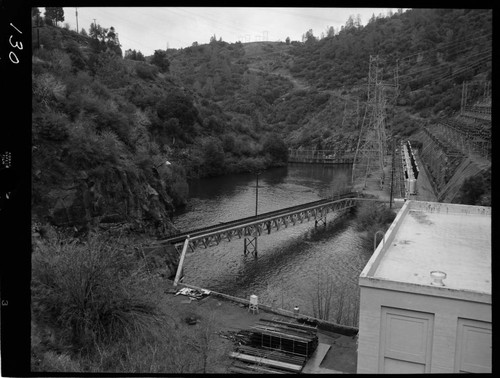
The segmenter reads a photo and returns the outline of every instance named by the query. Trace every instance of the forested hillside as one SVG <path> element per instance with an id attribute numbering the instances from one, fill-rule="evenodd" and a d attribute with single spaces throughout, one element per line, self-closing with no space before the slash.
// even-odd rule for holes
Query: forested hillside
<path id="1" fill-rule="evenodd" d="M 213 37 L 209 45 L 198 46 L 196 42 L 189 48 L 168 51 L 172 73 L 197 93 L 214 101 L 237 122 L 241 122 L 256 130 L 271 129 L 283 136 L 289 147 L 336 148 L 355 146 L 360 120 L 363 116 L 369 71 L 370 56 L 378 55 L 381 60 L 379 78 L 390 86 L 398 85 L 397 96 L 391 95 L 388 110 L 387 126 L 391 135 L 406 137 L 416 132 L 420 121 L 436 117 L 453 116 L 460 108 L 462 82 L 473 80 L 491 80 L 492 46 L 492 10 L 448 9 L 414 9 L 390 15 L 374 15 L 365 27 L 351 16 L 342 28 L 336 31 L 331 28 L 318 39 L 311 29 L 305 33 L 303 42 L 264 42 L 228 44 Z"/>
<path id="2" fill-rule="evenodd" d="M 122 53 L 114 28 L 91 25 L 89 36 L 46 23 L 39 30 L 39 40 L 33 37 L 33 211 L 39 218 L 63 225 L 131 219 L 165 228 L 172 210 L 186 201 L 188 177 L 217 175 L 262 169 L 286 163 L 288 147 L 299 147 L 348 151 L 355 149 L 366 102 L 370 57 L 377 55 L 380 59 L 377 75 L 388 87 L 387 125 L 389 137 L 407 137 L 417 132 L 422 121 L 453 115 L 460 109 L 462 82 L 474 80 L 491 80 L 492 11 L 477 9 L 414 9 L 394 14 L 374 16 L 364 27 L 354 16 L 339 30 L 330 29 L 318 39 L 309 29 L 302 41 L 239 43 L 230 44 L 213 36 L 209 44 L 192 46 L 181 49 L 157 50 L 153 56 L 145 57 L 135 50 Z"/>
<path id="3" fill-rule="evenodd" d="M 148 62 L 122 58 L 119 49 L 105 32 L 97 30 L 94 37 L 83 36 L 67 29 L 46 25 L 40 29 L 40 43 L 44 48 L 37 48 L 35 38 L 32 62 L 33 175 L 32 206 L 35 219 L 63 226 L 75 226 L 87 229 L 93 224 L 127 221 L 139 229 L 146 228 L 158 233 L 168 232 L 170 215 L 175 207 L 185 203 L 187 194 L 187 176 L 207 176 L 266 168 L 286 162 L 287 152 L 285 144 L 272 130 L 256 127 L 242 114 L 233 115 L 223 111 L 215 101 L 194 91 L 167 70 L 170 62 L 160 52 Z"/>

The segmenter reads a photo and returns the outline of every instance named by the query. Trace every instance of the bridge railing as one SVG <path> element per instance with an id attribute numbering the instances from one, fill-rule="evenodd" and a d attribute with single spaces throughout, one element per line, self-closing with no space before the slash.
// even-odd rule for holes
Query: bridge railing
<path id="1" fill-rule="evenodd" d="M 173 234 L 165 238 L 158 239 L 157 243 L 174 243 L 178 240 L 181 241 L 189 235 L 193 236 L 213 231 L 222 230 L 248 222 L 257 221 L 261 219 L 265 219 L 271 216 L 278 216 L 290 212 L 313 206 L 318 206 L 322 204 L 349 198 L 354 198 L 360 195 L 356 192 L 348 192 L 344 193 L 340 193 L 328 198 L 299 205 L 260 214 L 235 220 L 195 229 L 185 232 L 181 232 Z"/>

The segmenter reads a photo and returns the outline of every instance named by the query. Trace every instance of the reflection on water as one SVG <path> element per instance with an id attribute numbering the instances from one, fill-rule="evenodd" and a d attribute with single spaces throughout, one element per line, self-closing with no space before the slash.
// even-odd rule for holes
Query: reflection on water
<path id="1" fill-rule="evenodd" d="M 351 216 L 344 216 L 340 222 L 332 222 L 336 215 L 328 214 L 328 226 L 320 226 L 316 229 L 313 221 L 286 228 L 258 238 L 258 259 L 251 255 L 243 256 L 243 239 L 235 239 L 207 249 L 201 247 L 186 256 L 184 264 L 185 282 L 239 297 L 247 298 L 252 294 L 258 295 L 261 302 L 291 310 L 298 305 L 303 313 L 313 315 L 312 302 L 318 291 L 318 279 L 331 281 L 336 287 L 345 286 L 350 294 L 356 298 L 358 277 L 371 255 L 363 251 L 361 241 L 353 229 Z M 175 216 L 174 223 L 181 231 L 255 215 L 256 180 L 254 175 L 243 175 L 197 180 L 190 184 L 190 198 L 188 206 Z M 344 188 L 350 175 L 350 166 L 296 165 L 263 172 L 259 177 L 258 209 L 259 213 L 301 204 L 327 197 Z"/>

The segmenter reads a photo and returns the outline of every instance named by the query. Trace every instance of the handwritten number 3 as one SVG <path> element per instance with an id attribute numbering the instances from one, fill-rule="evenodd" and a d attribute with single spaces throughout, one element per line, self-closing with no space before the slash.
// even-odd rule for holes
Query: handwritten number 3
<path id="1" fill-rule="evenodd" d="M 14 46 L 14 44 L 12 44 L 11 40 L 13 36 L 12 34 L 9 39 L 9 42 L 13 48 L 19 48 L 17 49 L 22 50 L 23 48 L 22 42 L 18 41 L 17 41 Z"/>
<path id="2" fill-rule="evenodd" d="M 13 36 L 11 35 L 9 39 L 9 41 L 10 45 L 14 48 L 19 48 L 17 49 L 22 50 L 23 48 L 22 42 L 18 41 L 17 40 L 15 44 L 13 44 L 11 40 Z M 15 53 L 11 51 L 10 53 L 9 51 L 9 59 L 10 59 L 12 63 L 17 64 L 19 63 L 19 59 L 18 59 L 16 54 Z M 16 59 L 13 59 L 14 58 Z"/>

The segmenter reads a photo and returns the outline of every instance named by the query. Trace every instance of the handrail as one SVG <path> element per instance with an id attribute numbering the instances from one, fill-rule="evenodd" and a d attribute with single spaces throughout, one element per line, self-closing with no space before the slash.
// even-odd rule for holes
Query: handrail
<path id="1" fill-rule="evenodd" d="M 158 240 L 160 242 L 167 242 L 174 243 L 177 241 L 182 241 L 188 234 L 193 238 L 205 233 L 228 229 L 233 226 L 238 226 L 247 222 L 258 221 L 283 214 L 286 214 L 297 210 L 306 209 L 344 199 L 355 198 L 359 194 L 356 192 L 347 192 L 349 193 L 340 194 L 330 198 L 315 201 L 269 212 L 263 213 L 256 216 L 252 216 L 204 227 L 193 230 L 178 233 Z"/>

